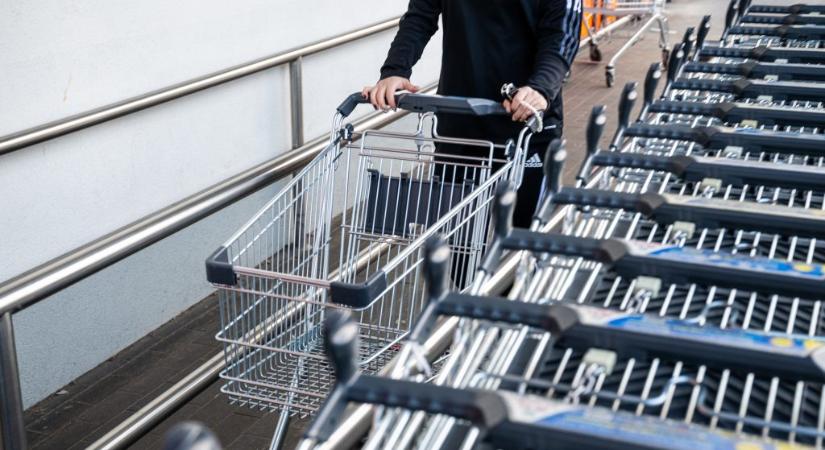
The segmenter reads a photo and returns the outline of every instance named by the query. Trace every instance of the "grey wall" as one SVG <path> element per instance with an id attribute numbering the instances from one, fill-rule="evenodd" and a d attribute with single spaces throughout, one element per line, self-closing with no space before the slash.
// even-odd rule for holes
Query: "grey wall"
<path id="1" fill-rule="evenodd" d="M 7 279 L 286 150 L 290 144 L 287 70 L 274 69 L 21 151 L 0 157 L 0 280 Z M 125 2 L 106 0 L 45 0 L 34 3 L 18 0 L 0 1 L 0 136 L 367 25 L 401 14 L 407 0 L 252 0 L 237 2 L 202 0 Z M 203 259 L 275 192 L 273 187 L 141 252 L 15 316 L 24 395 L 28 406 L 96 365 L 210 293 L 203 275 Z M 328 131 L 333 108 L 346 95 L 375 80 L 393 32 L 387 32 L 304 60 L 305 136 L 312 137 Z M 437 78 L 439 50 L 436 38 L 417 67 L 412 81 L 424 84 Z"/>

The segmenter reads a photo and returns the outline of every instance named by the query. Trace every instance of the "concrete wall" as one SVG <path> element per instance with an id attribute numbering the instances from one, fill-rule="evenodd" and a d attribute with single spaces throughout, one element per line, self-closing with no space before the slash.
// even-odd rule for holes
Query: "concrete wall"
<path id="1" fill-rule="evenodd" d="M 288 83 L 285 68 L 271 70 L 55 140 L 0 157 L 0 281 L 9 278 L 286 150 L 289 145 Z M 36 3 L 7 0 L 0 5 L 0 136 L 354 29 L 402 14 L 406 0 L 251 0 L 239 2 L 200 0 L 126 2 L 99 0 L 44 0 Z M 203 258 L 253 213 L 275 191 L 273 187 L 167 239 L 15 316 L 24 395 L 28 406 L 99 363 L 208 294 L 202 266 Z M 307 58 L 304 67 L 305 135 L 309 138 L 328 131 L 333 107 L 346 95 L 375 80 L 393 32 L 389 32 Z M 440 49 L 436 39 L 417 68 L 412 81 L 424 84 L 436 79 Z"/>

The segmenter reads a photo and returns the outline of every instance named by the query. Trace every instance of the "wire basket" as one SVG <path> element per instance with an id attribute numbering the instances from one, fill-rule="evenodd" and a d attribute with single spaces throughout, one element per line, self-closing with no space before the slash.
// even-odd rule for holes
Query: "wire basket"
<path id="1" fill-rule="evenodd" d="M 217 339 L 225 345 L 226 368 L 220 376 L 227 381 L 223 389 L 231 398 L 254 407 L 285 409 L 304 416 L 316 410 L 327 394 L 333 375 L 324 353 L 322 326 L 327 308 L 350 308 L 359 323 L 360 343 L 358 362 L 364 372 L 376 372 L 388 362 L 425 302 L 420 267 L 423 243 L 436 232 L 448 236 L 454 254 L 451 269 L 453 287 L 462 289 L 470 284 L 487 242 L 490 203 L 497 185 L 505 181 L 518 183 L 524 158 L 522 148 L 528 144 L 531 132 L 526 127 L 517 138 L 504 144 L 478 140 L 438 137 L 432 108 L 419 116 L 417 129 L 411 133 L 370 130 L 363 133 L 358 144 L 353 144 L 352 128 L 343 124 L 344 113 L 336 113 L 334 130 L 328 147 L 292 179 L 289 184 L 207 261 L 208 278 L 218 288 L 221 324 Z M 442 142 L 478 148 L 481 156 L 448 155 L 434 151 Z M 426 101 L 428 97 L 416 95 L 411 99 Z M 440 102 L 444 97 L 429 97 Z"/>

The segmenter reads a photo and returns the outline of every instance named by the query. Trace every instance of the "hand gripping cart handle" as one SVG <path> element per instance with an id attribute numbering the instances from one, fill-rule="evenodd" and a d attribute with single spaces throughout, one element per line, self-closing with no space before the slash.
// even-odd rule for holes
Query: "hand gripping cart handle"
<path id="1" fill-rule="evenodd" d="M 506 111 L 500 102 L 486 99 L 446 96 L 438 96 L 408 93 L 396 94 L 396 103 L 399 109 L 420 113 L 448 113 L 480 116 L 499 115 L 507 115 Z M 346 117 L 360 104 L 369 103 L 369 99 L 364 97 L 359 91 L 348 96 L 338 107 L 337 111 Z"/>
<path id="2" fill-rule="evenodd" d="M 504 181 L 518 183 L 524 161 L 522 149 L 529 145 L 531 130 L 524 126 L 517 137 L 504 143 L 438 135 L 436 111 L 476 115 L 505 114 L 498 101 L 399 93 L 399 106 L 420 113 L 415 131 L 365 130 L 357 137 L 343 118 L 364 101 L 360 94 L 348 97 L 335 113 L 328 147 L 289 181 L 262 209 L 206 261 L 207 277 L 217 288 L 222 327 L 216 337 L 225 345 L 226 369 L 220 374 L 226 385 L 221 390 L 242 404 L 279 411 L 283 414 L 313 414 L 327 395 L 333 378 L 323 352 L 323 318 L 332 309 L 350 309 L 360 324 L 359 364 L 365 371 L 380 371 L 393 356 L 424 303 L 419 266 L 424 243 L 434 233 L 446 234 L 459 258 L 454 258 L 453 281 L 458 289 L 471 284 L 486 244 L 489 216 L 496 185 Z M 439 144 L 454 144 L 478 149 L 479 155 L 435 152 Z"/>
<path id="3" fill-rule="evenodd" d="M 772 82 L 746 79 L 729 80 L 680 78 L 673 81 L 670 85 L 670 89 L 683 90 L 719 92 L 730 94 L 739 99 L 751 99 L 770 98 L 771 100 L 806 101 L 821 102 L 825 101 L 825 86 L 819 84 L 789 81 Z"/>
<path id="4" fill-rule="evenodd" d="M 443 113 L 482 116 L 504 116 L 509 115 L 500 102 L 487 99 L 452 96 L 428 95 L 409 93 L 398 93 L 396 97 L 396 104 L 399 109 L 417 113 L 432 113 L 436 114 Z M 369 103 L 369 99 L 363 96 L 360 92 L 355 92 L 348 97 L 335 109 L 346 118 L 360 104 Z M 528 119 L 527 126 L 536 133 L 543 129 L 542 118 L 542 111 Z M 502 89 L 502 94 L 511 99 L 517 90 L 512 84 L 506 84 Z"/>
<path id="5" fill-rule="evenodd" d="M 337 312 L 328 316 L 327 327 L 329 357 L 336 368 L 337 378 L 334 390 L 305 434 L 299 449 L 308 449 L 325 442 L 339 425 L 345 409 L 350 402 L 364 403 L 444 415 L 468 421 L 481 430 L 481 439 L 499 448 L 526 449 L 542 448 L 552 441 L 554 448 L 575 450 L 581 448 L 646 450 L 659 449 L 710 449 L 729 448 L 758 443 L 762 449 L 777 448 L 764 441 L 754 441 L 728 434 L 716 433 L 702 427 L 623 412 L 611 412 L 605 409 L 567 404 L 537 396 L 471 389 L 460 389 L 366 375 L 359 373 L 351 358 L 357 350 L 357 326 L 342 313 Z"/>
<path id="6" fill-rule="evenodd" d="M 676 124 L 661 125 L 636 123 L 625 130 L 626 137 L 633 137 L 687 141 L 696 143 L 708 150 L 723 150 L 728 147 L 741 147 L 750 152 L 764 151 L 785 154 L 807 155 L 813 157 L 825 156 L 825 136 L 816 134 L 800 133 L 755 129 L 741 129 L 719 126 L 702 126 L 692 127 L 688 125 Z"/>

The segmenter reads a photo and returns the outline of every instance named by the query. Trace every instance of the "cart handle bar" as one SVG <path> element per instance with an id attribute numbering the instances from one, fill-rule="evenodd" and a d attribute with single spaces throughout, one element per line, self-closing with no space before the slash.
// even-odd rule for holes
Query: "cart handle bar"
<path id="1" fill-rule="evenodd" d="M 487 99 L 451 96 L 431 95 L 408 93 L 398 93 L 396 97 L 396 103 L 399 109 L 420 113 L 428 112 L 437 113 L 449 113 L 480 116 L 507 115 L 506 110 L 499 102 Z M 368 103 L 369 99 L 363 96 L 361 92 L 356 92 L 347 97 L 338 107 L 337 111 L 344 117 L 349 116 L 357 105 Z"/>

